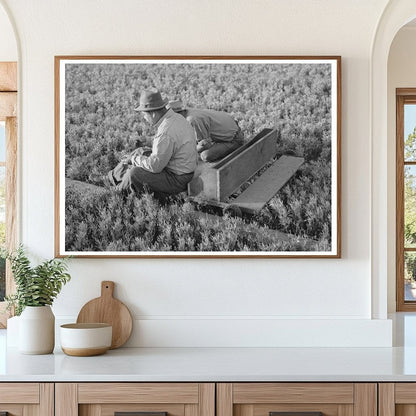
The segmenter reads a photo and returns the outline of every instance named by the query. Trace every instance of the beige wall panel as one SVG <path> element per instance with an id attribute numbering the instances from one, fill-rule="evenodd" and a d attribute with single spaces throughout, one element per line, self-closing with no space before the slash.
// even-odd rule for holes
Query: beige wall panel
<path id="1" fill-rule="evenodd" d="M 54 126 L 53 71 L 51 58 L 60 53 L 145 55 L 192 54 L 221 55 L 242 54 L 323 55 L 340 54 L 345 62 L 345 78 L 343 82 L 343 195 L 343 225 L 348 230 L 343 239 L 344 260 L 301 261 L 235 260 L 212 259 L 206 268 L 203 260 L 164 260 L 144 259 L 139 261 L 142 273 L 137 273 L 137 260 L 105 259 L 106 270 L 114 277 L 134 317 L 146 314 L 140 336 L 131 340 L 129 347 L 144 343 L 173 344 L 178 338 L 178 327 L 181 331 L 180 343 L 190 346 L 201 339 L 216 346 L 237 342 L 253 345 L 268 341 L 266 329 L 260 339 L 255 332 L 236 331 L 224 339 L 222 329 L 227 317 L 264 316 L 269 330 L 288 317 L 301 324 L 300 331 L 287 330 L 276 339 L 306 345 L 312 340 L 308 335 L 312 323 L 317 326 L 314 337 L 327 344 L 335 342 L 333 332 L 323 323 L 333 321 L 333 327 L 352 317 L 354 323 L 349 338 L 353 344 L 369 338 L 368 331 L 362 329 L 362 323 L 368 321 L 380 337 L 371 337 L 371 342 L 384 340 L 382 316 L 372 322 L 370 234 L 372 225 L 370 214 L 371 179 L 369 173 L 371 164 L 369 78 L 371 59 L 371 47 L 380 17 L 389 1 L 385 0 L 352 1 L 332 0 L 192 1 L 154 2 L 131 0 L 95 0 L 72 2 L 45 0 L 34 3 L 21 0 L 5 0 L 19 32 L 23 57 L 21 78 L 22 92 L 22 159 L 25 163 L 21 183 L 22 215 L 21 240 L 40 257 L 49 258 L 54 254 L 54 205 L 41 201 L 52 201 L 54 193 L 53 144 Z M 73 279 L 53 305 L 57 318 L 70 315 L 88 300 L 96 297 L 96 288 L 102 279 L 101 261 L 72 259 Z M 311 282 L 319 288 L 320 296 L 311 296 Z M 155 30 L 155 15 L 163 24 L 163 30 Z M 195 320 L 203 328 L 200 332 L 190 330 Z M 174 319 L 181 316 L 195 316 L 194 320 Z M 212 323 L 206 316 L 220 317 Z M 204 293 L 203 297 L 195 298 L 194 293 Z M 159 316 L 168 316 L 166 324 Z M 136 17 L 140 15 L 140 31 Z M 203 334 L 215 334 L 210 339 Z M 312 316 L 326 319 L 311 320 Z"/>

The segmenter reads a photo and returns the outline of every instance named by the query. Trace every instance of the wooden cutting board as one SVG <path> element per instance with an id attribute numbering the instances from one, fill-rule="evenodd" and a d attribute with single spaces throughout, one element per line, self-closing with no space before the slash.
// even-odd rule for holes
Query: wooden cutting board
<path id="1" fill-rule="evenodd" d="M 101 296 L 90 301 L 83 306 L 78 315 L 77 319 L 77 323 L 107 323 L 112 325 L 112 340 L 111 349 L 117 348 L 121 346 L 127 341 L 131 334 L 132 330 L 132 317 L 127 307 L 120 301 L 113 297 L 113 293 L 115 284 L 111 281 L 103 281 L 101 284 Z"/>

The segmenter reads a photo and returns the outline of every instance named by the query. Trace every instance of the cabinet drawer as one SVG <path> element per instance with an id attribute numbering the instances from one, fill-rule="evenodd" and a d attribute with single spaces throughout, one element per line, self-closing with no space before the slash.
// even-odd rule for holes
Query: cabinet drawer
<path id="1" fill-rule="evenodd" d="M 117 413 L 143 413 L 139 416 L 159 416 L 156 414 L 166 414 L 166 416 L 215 416 L 215 383 L 58 383 L 55 387 L 56 416 L 73 416 L 77 415 L 84 416 L 94 415 L 107 416 L 113 416 Z"/>
<path id="2" fill-rule="evenodd" d="M 0 383 L 0 415 L 5 414 L 9 416 L 22 416 L 31 415 L 54 416 L 54 407 L 53 384 L 47 383 Z"/>
<path id="3" fill-rule="evenodd" d="M 373 383 L 219 383 L 217 387 L 217 416 L 280 416 L 278 413 L 296 416 L 317 416 L 321 414 L 325 416 L 377 416 L 377 385 Z"/>
<path id="4" fill-rule="evenodd" d="M 34 404 L 38 404 L 40 400 L 39 383 L 0 383 L 0 403 L 11 403 Z"/>
<path id="5" fill-rule="evenodd" d="M 416 415 L 416 383 L 379 383 L 379 416 L 412 416 Z"/>
<path id="6" fill-rule="evenodd" d="M 98 383 L 80 383 L 78 386 L 78 402 L 81 403 L 178 403 L 197 404 L 199 401 L 199 387 L 198 383 L 181 384 L 182 383 L 115 383 L 108 384 Z"/>

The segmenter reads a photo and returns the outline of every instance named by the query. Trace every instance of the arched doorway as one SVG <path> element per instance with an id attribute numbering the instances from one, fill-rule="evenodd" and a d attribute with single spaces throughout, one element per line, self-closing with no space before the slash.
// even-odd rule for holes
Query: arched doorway
<path id="1" fill-rule="evenodd" d="M 406 24 L 416 18 L 416 3 L 412 0 L 399 0 L 388 4 L 380 20 L 374 39 L 371 58 L 371 132 L 372 154 L 371 161 L 372 183 L 371 201 L 372 207 L 372 225 L 371 248 L 372 260 L 371 264 L 372 272 L 372 316 L 376 319 L 385 319 L 387 315 L 387 302 L 389 291 L 395 290 L 391 279 L 395 274 L 395 247 L 395 172 L 394 168 L 395 162 L 388 150 L 392 147 L 390 141 L 396 139 L 389 136 L 388 120 L 390 116 L 388 81 L 388 58 L 391 45 L 398 31 Z"/>

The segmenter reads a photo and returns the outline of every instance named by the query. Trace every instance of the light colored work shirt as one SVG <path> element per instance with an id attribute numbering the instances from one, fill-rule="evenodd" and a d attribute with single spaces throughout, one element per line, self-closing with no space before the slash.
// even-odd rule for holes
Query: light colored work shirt
<path id="1" fill-rule="evenodd" d="M 198 141 L 210 139 L 215 142 L 227 142 L 232 141 L 238 129 L 238 126 L 235 120 L 227 113 L 219 111 L 207 109 L 198 109 L 190 108 L 187 109 L 186 118 L 195 130 Z"/>
<path id="2" fill-rule="evenodd" d="M 157 131 L 153 141 L 152 152 L 149 156 L 139 155 L 135 156 L 132 160 L 133 165 L 137 166 L 154 173 L 159 173 L 165 168 L 178 175 L 195 172 L 198 156 L 196 146 L 195 132 L 187 121 L 180 115 L 169 109 L 155 126 L 157 127 Z"/>

